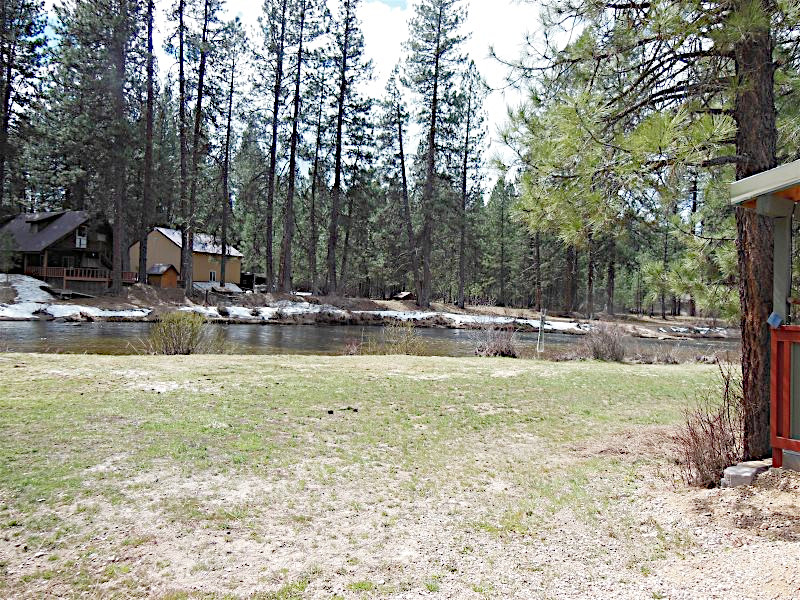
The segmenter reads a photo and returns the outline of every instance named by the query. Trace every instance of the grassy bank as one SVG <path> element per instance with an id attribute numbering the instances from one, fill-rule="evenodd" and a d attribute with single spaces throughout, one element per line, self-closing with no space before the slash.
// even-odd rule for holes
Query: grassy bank
<path id="1" fill-rule="evenodd" d="M 651 563 L 680 551 L 688 543 L 682 530 L 643 525 L 639 493 L 643 467 L 656 471 L 668 464 L 668 428 L 679 420 L 682 409 L 697 390 L 715 385 L 715 367 L 678 367 L 410 357 L 125 357 L 0 355 L 0 596 L 79 595 L 152 595 L 172 598 L 228 594 L 268 598 L 409 597 L 446 592 L 457 597 L 523 597 L 534 588 L 545 597 L 563 597 L 560 587 L 641 598 Z M 585 575 L 572 582 L 576 567 Z"/>

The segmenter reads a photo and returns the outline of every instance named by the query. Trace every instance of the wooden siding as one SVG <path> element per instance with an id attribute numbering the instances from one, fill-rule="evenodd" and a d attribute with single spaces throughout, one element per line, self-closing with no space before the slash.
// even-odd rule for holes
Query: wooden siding
<path id="1" fill-rule="evenodd" d="M 154 229 L 148 236 L 147 268 L 149 269 L 156 264 L 172 264 L 180 272 L 180 248 L 160 232 Z M 194 252 L 193 258 L 193 280 L 197 282 L 205 282 L 210 281 L 210 272 L 215 271 L 217 282 L 221 277 L 221 256 Z M 241 275 L 241 257 L 226 257 L 226 282 L 239 284 Z M 139 260 L 139 245 L 137 241 L 129 250 L 129 254 L 132 268 L 138 268 Z"/>

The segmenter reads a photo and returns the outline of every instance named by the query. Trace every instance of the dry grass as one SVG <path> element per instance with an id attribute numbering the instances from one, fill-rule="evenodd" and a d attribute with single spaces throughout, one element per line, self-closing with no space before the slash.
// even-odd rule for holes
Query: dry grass
<path id="1" fill-rule="evenodd" d="M 655 470 L 670 468 L 663 451 L 667 428 L 679 423 L 686 397 L 716 384 L 712 366 L 657 367 L 593 363 L 561 364 L 499 359 L 452 359 L 392 356 L 342 357 L 112 357 L 0 355 L 0 525 L 0 596 L 17 598 L 103 596 L 360 599 L 364 597 L 543 598 L 581 597 L 634 599 L 715 593 L 721 570 L 713 569 L 696 582 L 669 581 L 670 569 L 683 566 L 698 524 L 679 521 L 663 506 L 676 492 L 662 481 L 655 492 L 646 485 Z M 729 543 L 699 547 L 706 562 L 728 555 Z M 786 545 L 769 551 L 789 553 L 797 547 Z M 651 440 L 627 448 L 626 439 Z M 723 534 L 713 526 L 713 541 Z"/>

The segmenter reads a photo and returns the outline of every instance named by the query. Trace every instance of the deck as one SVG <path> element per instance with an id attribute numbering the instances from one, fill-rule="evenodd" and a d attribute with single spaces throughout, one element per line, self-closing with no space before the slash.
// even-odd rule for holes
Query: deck
<path id="1" fill-rule="evenodd" d="M 45 280 L 54 279 L 61 279 L 63 289 L 68 289 L 68 282 L 72 281 L 89 282 L 105 282 L 106 285 L 110 285 L 112 280 L 112 271 L 107 269 L 87 268 L 49 267 L 29 267 L 25 270 L 25 274 L 34 277 Z M 126 284 L 133 284 L 137 282 L 138 278 L 138 272 L 126 271 L 122 273 L 122 281 Z"/>

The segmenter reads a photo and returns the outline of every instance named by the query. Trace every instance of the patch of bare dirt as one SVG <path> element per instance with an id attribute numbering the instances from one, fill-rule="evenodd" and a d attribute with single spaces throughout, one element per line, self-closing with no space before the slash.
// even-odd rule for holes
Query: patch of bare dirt
<path id="1" fill-rule="evenodd" d="M 388 310 L 381 305 L 384 303 L 365 298 L 355 298 L 336 296 L 315 296 L 313 298 L 322 304 L 330 305 L 343 310 L 352 311 L 373 311 Z"/>
<path id="2" fill-rule="evenodd" d="M 0 304 L 11 304 L 15 301 L 16 295 L 16 291 L 10 284 L 0 281 Z"/>

